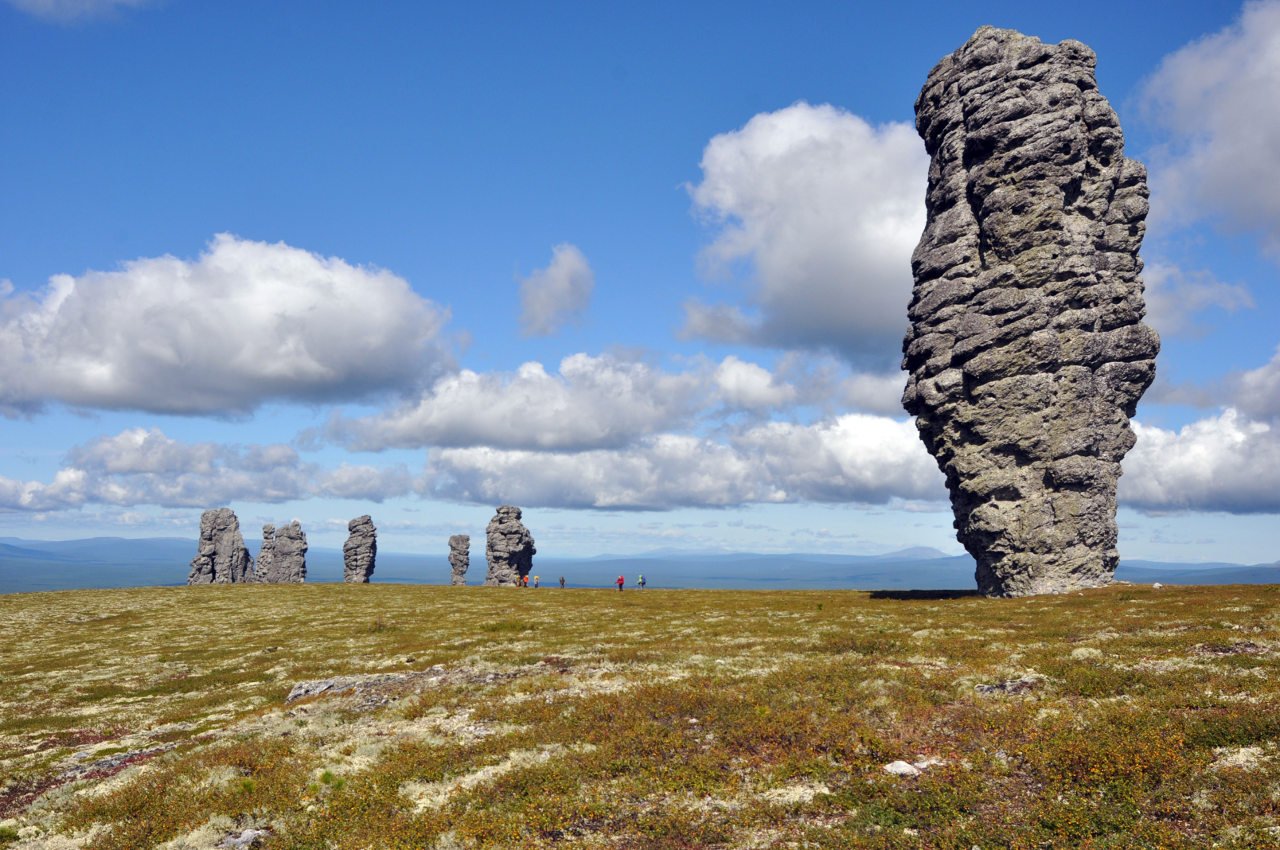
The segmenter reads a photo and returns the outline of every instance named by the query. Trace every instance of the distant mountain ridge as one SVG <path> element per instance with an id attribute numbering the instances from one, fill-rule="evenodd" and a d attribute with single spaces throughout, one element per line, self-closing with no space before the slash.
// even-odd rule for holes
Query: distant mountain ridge
<path id="1" fill-rule="evenodd" d="M 663 550 L 633 555 L 605 555 L 578 558 L 537 556 L 533 568 L 544 586 L 554 586 L 562 574 L 570 587 L 608 587 L 620 573 L 631 587 L 639 574 L 644 574 L 650 587 L 703 588 L 918 590 L 974 588 L 974 561 L 967 555 L 953 556 L 929 547 L 913 547 L 873 556 L 815 553 L 768 554 Z M 184 584 L 195 549 L 195 539 L 103 537 L 61 541 L 42 541 L 3 536 L 0 540 L 0 593 L 69 589 Z M 1135 583 L 1194 584 L 1280 584 L 1280 563 L 1247 565 L 1228 563 L 1176 563 L 1137 560 L 1121 562 L 1116 579 Z M 445 546 L 437 553 L 423 554 L 384 552 L 378 554 L 374 582 L 447 584 L 451 575 Z M 308 581 L 331 582 L 342 580 L 342 550 L 315 546 L 308 552 Z M 467 576 L 470 584 L 480 584 L 486 569 L 481 549 Z"/>

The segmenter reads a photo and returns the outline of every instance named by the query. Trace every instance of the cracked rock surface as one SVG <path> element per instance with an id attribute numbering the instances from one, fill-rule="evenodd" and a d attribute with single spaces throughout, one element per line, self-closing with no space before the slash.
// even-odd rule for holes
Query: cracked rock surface
<path id="1" fill-rule="evenodd" d="M 191 563 L 188 584 L 239 583 L 252 580 L 253 561 L 245 546 L 236 515 L 229 507 L 204 511 L 201 517 L 198 553 Z"/>
<path id="2" fill-rule="evenodd" d="M 350 583 L 368 583 L 375 569 L 377 548 L 376 529 L 370 515 L 363 515 L 351 520 L 348 525 L 349 536 L 343 547 L 344 569 L 344 581 Z"/>
<path id="3" fill-rule="evenodd" d="M 1154 375 L 1159 336 L 1142 321 L 1145 311 L 1139 252 L 1149 205 L 1145 167 L 1123 155 L 1123 139 L 1116 115 L 1096 86 L 1094 52 L 1076 40 L 1051 45 L 1013 31 L 984 27 L 932 70 L 916 103 L 917 128 L 931 158 L 926 202 L 928 222 L 911 261 L 915 282 L 902 365 L 910 374 L 902 401 L 947 480 L 959 539 L 977 561 L 977 587 L 987 595 L 1018 596 L 1109 584 L 1118 562 L 1115 494 L 1121 459 L 1135 443 L 1129 420 Z"/>
<path id="4" fill-rule="evenodd" d="M 521 521 L 522 513 L 519 507 L 505 505 L 499 507 L 486 529 L 486 559 L 489 567 L 485 585 L 516 585 L 531 570 L 533 556 L 536 552 L 533 537 Z"/>

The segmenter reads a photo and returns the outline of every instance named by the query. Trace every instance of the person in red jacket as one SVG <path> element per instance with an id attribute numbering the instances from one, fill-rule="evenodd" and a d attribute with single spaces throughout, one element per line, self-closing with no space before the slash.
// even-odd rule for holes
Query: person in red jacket
<path id="1" fill-rule="evenodd" d="M 623 592 L 624 581 L 624 577 L 621 575 L 619 575 L 616 580 L 616 584 L 619 592 Z"/>

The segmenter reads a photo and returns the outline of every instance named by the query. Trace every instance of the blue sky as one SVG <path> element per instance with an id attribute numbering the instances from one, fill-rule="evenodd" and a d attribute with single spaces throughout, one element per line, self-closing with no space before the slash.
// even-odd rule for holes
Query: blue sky
<path id="1" fill-rule="evenodd" d="M 314 544 L 340 544 L 348 518 L 371 512 L 386 550 L 445 555 L 449 533 L 481 534 L 497 503 L 520 503 L 543 554 L 575 555 L 671 548 L 875 552 L 923 544 L 958 553 L 941 478 L 897 402 L 911 250 L 923 224 L 924 153 L 912 127 L 914 99 L 931 66 L 986 23 L 1054 40 L 1078 38 L 1099 53 L 1099 85 L 1120 115 L 1129 155 L 1148 163 L 1154 204 L 1145 248 L 1150 319 L 1164 339 L 1156 383 L 1141 404 L 1120 490 L 1121 557 L 1273 562 L 1280 497 L 1280 201 L 1273 184 L 1280 167 L 1280 3 L 856 4 L 699 3 L 382 4 L 165 0 L 3 0 L 0 24 L 0 537 L 195 536 L 201 508 L 230 504 L 252 538 L 259 523 L 300 519 Z"/>

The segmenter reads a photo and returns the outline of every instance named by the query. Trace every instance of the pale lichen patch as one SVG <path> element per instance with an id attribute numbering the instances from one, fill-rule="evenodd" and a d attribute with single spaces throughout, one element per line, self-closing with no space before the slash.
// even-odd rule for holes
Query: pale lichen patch
<path id="1" fill-rule="evenodd" d="M 793 805 L 811 802 L 817 796 L 831 794 L 830 789 L 826 784 L 802 782 L 769 789 L 761 793 L 761 798 L 768 802 L 783 805 Z"/>
<path id="2" fill-rule="evenodd" d="M 213 816 L 205 823 L 185 834 L 157 846 L 156 850 L 219 850 L 226 836 L 237 829 L 237 824 L 232 818 L 224 816 Z"/>
<path id="3" fill-rule="evenodd" d="M 1224 747 L 1214 748 L 1213 752 L 1216 757 L 1210 768 L 1215 770 L 1236 769 L 1247 771 L 1257 770 L 1267 757 L 1265 748 L 1261 746 L 1243 746 L 1241 747 Z"/>
<path id="4" fill-rule="evenodd" d="M 459 776 L 437 782 L 426 783 L 412 782 L 403 784 L 398 791 L 409 800 L 417 813 L 441 807 L 452 794 L 486 784 L 512 771 L 544 763 L 567 753 L 590 752 L 595 747 L 585 744 L 569 747 L 558 745 L 543 745 L 536 749 L 514 750 L 499 762 Z"/>

